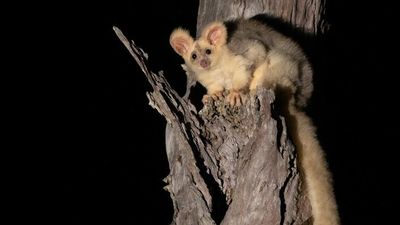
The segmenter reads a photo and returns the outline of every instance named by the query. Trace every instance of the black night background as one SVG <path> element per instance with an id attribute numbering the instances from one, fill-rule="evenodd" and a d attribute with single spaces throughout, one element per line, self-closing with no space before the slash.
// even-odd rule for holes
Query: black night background
<path id="1" fill-rule="evenodd" d="M 171 85 L 182 95 L 185 87 L 185 76 L 180 67 L 182 60 L 169 45 L 169 35 L 174 28 L 181 26 L 195 32 L 198 2 L 181 0 L 159 1 L 114 0 L 116 1 L 65 2 L 55 3 L 45 13 L 50 15 L 43 19 L 40 27 L 49 33 L 40 42 L 53 52 L 46 66 L 51 72 L 49 95 L 54 95 L 50 104 L 58 105 L 51 112 L 51 153 L 44 156 L 50 158 L 51 164 L 45 170 L 51 174 L 47 180 L 54 180 L 51 189 L 52 224 L 150 224 L 170 224 L 173 215 L 172 202 L 162 180 L 169 172 L 164 143 L 164 130 L 166 122 L 148 103 L 146 94 L 151 88 L 138 66 L 114 33 L 111 26 L 118 26 L 125 35 L 146 51 L 153 71 L 163 70 Z M 318 36 L 313 43 L 308 43 L 306 49 L 316 70 L 315 79 L 315 91 L 308 111 L 318 129 L 318 136 L 325 151 L 335 182 L 335 190 L 343 225 L 389 224 L 389 221 L 398 221 L 392 210 L 398 190 L 394 188 L 395 172 L 398 168 L 395 160 L 396 143 L 399 139 L 396 123 L 397 84 L 393 79 L 399 74 L 391 69 L 397 65 L 398 51 L 393 50 L 399 41 L 394 36 L 395 7 L 379 2 L 327 0 L 326 14 L 330 29 L 326 34 Z M 34 35 L 35 31 L 33 27 L 29 34 Z"/>

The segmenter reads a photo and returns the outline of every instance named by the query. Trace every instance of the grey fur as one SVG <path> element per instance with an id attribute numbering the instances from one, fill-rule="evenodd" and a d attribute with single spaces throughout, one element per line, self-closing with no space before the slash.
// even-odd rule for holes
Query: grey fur
<path id="1" fill-rule="evenodd" d="M 296 106 L 301 107 L 305 107 L 309 98 L 311 97 L 313 89 L 313 72 L 310 64 L 305 54 L 298 44 L 289 38 L 278 32 L 266 24 L 253 19 L 245 20 L 229 21 L 225 23 L 228 28 L 228 48 L 230 48 L 233 53 L 242 55 L 246 58 L 254 62 L 254 65 L 258 65 L 262 59 L 251 54 L 246 54 L 249 50 L 249 46 L 260 45 L 264 45 L 266 53 L 272 49 L 288 56 L 298 63 L 299 69 L 298 80 L 294 81 Z M 230 29 L 230 31 L 228 27 L 234 27 Z"/>

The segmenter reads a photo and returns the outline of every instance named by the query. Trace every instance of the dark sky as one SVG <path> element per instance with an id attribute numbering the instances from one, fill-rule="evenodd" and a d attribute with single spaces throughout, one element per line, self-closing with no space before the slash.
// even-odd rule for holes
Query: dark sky
<path id="1" fill-rule="evenodd" d="M 56 188 L 54 202 L 62 205 L 53 224 L 170 224 L 173 211 L 168 192 L 164 191 L 162 179 L 169 174 L 164 145 L 164 134 L 165 120 L 149 105 L 145 93 L 152 90 L 140 70 L 113 32 L 112 25 L 117 26 L 149 54 L 153 71 L 164 70 L 167 78 L 179 93 L 183 92 L 185 79 L 179 65 L 182 61 L 173 51 L 168 42 L 170 32 L 177 26 L 183 26 L 194 32 L 197 13 L 197 2 L 181 0 L 159 1 L 116 1 L 76 3 L 68 2 L 56 4 L 50 14 L 63 19 L 55 25 L 46 24 L 46 29 L 56 28 L 57 32 L 50 32 L 49 43 L 63 43 L 62 47 L 54 47 L 62 56 L 50 55 L 51 69 L 57 77 L 51 87 L 64 93 L 57 100 L 60 114 L 55 123 L 58 131 L 53 148 L 57 153 L 54 159 L 56 171 L 55 178 L 61 182 Z M 335 188 L 340 211 L 344 225 L 369 224 L 383 224 L 393 217 L 389 212 L 393 206 L 394 182 L 393 172 L 397 169 L 393 153 L 399 148 L 394 144 L 399 137 L 395 121 L 398 115 L 395 111 L 397 86 L 393 78 L 399 74 L 391 69 L 397 64 L 389 53 L 396 55 L 393 31 L 394 8 L 388 5 L 377 6 L 361 1 L 360 5 L 328 0 L 327 17 L 331 30 L 307 46 L 316 69 L 315 82 L 316 89 L 309 110 L 318 128 L 318 134 L 324 149 L 335 180 Z"/>

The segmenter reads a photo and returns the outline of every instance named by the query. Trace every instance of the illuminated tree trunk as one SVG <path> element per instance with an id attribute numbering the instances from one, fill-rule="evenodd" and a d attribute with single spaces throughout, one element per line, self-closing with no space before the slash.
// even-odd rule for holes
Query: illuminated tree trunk
<path id="1" fill-rule="evenodd" d="M 275 98 L 273 92 L 262 89 L 239 109 L 234 109 L 222 102 L 217 102 L 207 105 L 198 112 L 188 98 L 192 81 L 189 75 L 187 94 L 182 98 L 172 89 L 162 74 L 156 74 L 148 70 L 146 56 L 134 43 L 130 43 L 116 27 L 114 29 L 143 70 L 154 90 L 148 96 L 151 105 L 167 119 L 166 138 L 166 149 L 169 163 L 170 173 L 165 179 L 174 207 L 174 214 L 172 224 L 181 225 L 212 224 L 235 225 L 260 225 L 305 224 L 310 222 L 311 214 L 309 203 L 302 190 L 295 149 L 287 134 L 285 118 L 275 113 L 271 106 Z M 321 18 L 323 14 L 324 0 L 300 0 L 296 1 L 284 0 L 250 0 L 245 1 L 229 0 L 222 1 L 214 0 L 200 0 L 197 27 L 198 32 L 207 22 L 243 17 L 247 18 L 263 12 L 280 18 L 305 32 L 313 34 L 323 31 L 326 26 Z"/>

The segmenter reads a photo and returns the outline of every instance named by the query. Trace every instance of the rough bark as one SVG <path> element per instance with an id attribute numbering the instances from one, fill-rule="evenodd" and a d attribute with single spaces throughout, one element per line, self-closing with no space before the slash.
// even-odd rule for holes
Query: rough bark
<path id="1" fill-rule="evenodd" d="M 195 154 L 198 154 L 196 150 L 201 151 L 204 156 L 204 162 L 212 162 L 211 158 L 205 154 L 205 149 L 199 136 L 194 138 L 191 133 L 199 133 L 200 123 L 195 108 L 185 100 L 178 95 L 169 85 L 162 73 L 156 74 L 149 70 L 147 66 L 147 54 L 135 45 L 133 41 L 130 43 L 118 28 L 114 27 L 116 34 L 128 49 L 146 76 L 149 82 L 153 88 L 153 92 L 147 94 L 150 101 L 150 105 L 166 118 L 168 124 L 166 142 L 168 159 L 170 166 L 170 174 L 163 180 L 169 184 L 164 188 L 170 192 L 174 207 L 174 218 L 172 224 L 203 224 L 205 225 L 216 224 L 211 217 L 211 196 L 196 164 Z M 214 163 L 207 164 L 211 169 Z M 213 171 L 217 170 L 213 168 Z"/>
<path id="2" fill-rule="evenodd" d="M 309 216 L 308 203 L 300 193 L 299 175 L 294 147 L 288 138 L 283 117 L 273 117 L 271 107 L 274 100 L 274 93 L 261 88 L 242 108 L 233 108 L 222 101 L 218 101 L 207 105 L 198 113 L 193 105 L 188 101 L 178 96 L 165 79 L 162 73 L 156 74 L 150 71 L 146 65 L 146 54 L 133 43 L 129 42 L 118 29 L 114 28 L 119 36 L 141 67 L 153 87 L 154 91 L 148 94 L 150 105 L 159 111 L 168 121 L 167 136 L 167 153 L 171 172 L 165 180 L 168 184 L 165 189 L 170 192 L 174 207 L 174 219 L 172 224 L 216 224 L 215 219 L 211 217 L 213 200 L 209 188 L 221 188 L 229 207 L 221 224 L 302 224 Z M 216 182 L 213 187 L 212 182 L 205 183 L 207 173 L 211 174 Z"/>
<path id="3" fill-rule="evenodd" d="M 323 19 L 325 12 L 325 0 L 226 0 L 222 1 L 218 0 L 199 0 L 199 7 L 197 25 L 197 31 L 201 30 L 206 24 L 215 20 L 222 20 L 238 18 L 247 18 L 259 14 L 265 14 L 282 19 L 286 22 L 308 33 L 313 34 L 325 31 L 328 27 L 328 26 Z"/>
<path id="4" fill-rule="evenodd" d="M 302 190 L 295 149 L 288 136 L 284 119 L 273 110 L 274 92 L 261 89 L 254 96 L 248 96 L 249 100 L 241 108 L 233 108 L 222 101 L 211 102 L 198 112 L 189 99 L 190 87 L 195 83 L 188 73 L 187 93 L 182 98 L 171 88 L 162 73 L 156 74 L 149 70 L 146 64 L 147 55 L 132 42 L 128 41 L 118 29 L 114 28 L 118 36 L 138 63 L 153 88 L 153 92 L 147 94 L 151 105 L 167 119 L 166 140 L 166 147 L 170 171 L 165 180 L 167 184 L 166 188 L 170 193 L 174 208 L 174 214 L 172 224 L 183 225 L 201 224 L 208 225 L 214 224 L 235 225 L 292 224 L 304 224 L 310 221 L 311 214 L 308 200 Z M 309 33 L 316 33 L 324 30 L 321 18 L 324 0 L 279 1 L 269 0 L 233 1 L 200 0 L 197 29 L 199 30 L 211 20 L 253 16 L 262 12 L 282 18 Z"/>

